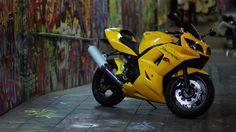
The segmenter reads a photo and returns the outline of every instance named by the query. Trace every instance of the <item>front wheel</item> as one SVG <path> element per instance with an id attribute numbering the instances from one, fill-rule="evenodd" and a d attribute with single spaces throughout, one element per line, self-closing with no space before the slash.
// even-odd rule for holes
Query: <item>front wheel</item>
<path id="1" fill-rule="evenodd" d="M 189 90 L 184 89 L 184 83 L 183 78 L 175 78 L 170 81 L 165 90 L 165 94 L 166 102 L 168 107 L 172 112 L 178 116 L 186 118 L 193 118 L 199 116 L 208 110 L 212 103 L 214 99 L 214 87 L 212 82 L 209 78 L 208 76 L 201 74 L 194 74 L 188 76 L 190 81 Z"/>

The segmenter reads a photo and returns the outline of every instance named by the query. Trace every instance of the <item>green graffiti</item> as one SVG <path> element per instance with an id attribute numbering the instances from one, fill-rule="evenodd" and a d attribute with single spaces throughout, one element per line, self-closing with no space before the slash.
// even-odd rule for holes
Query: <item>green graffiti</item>
<path id="1" fill-rule="evenodd" d="M 112 0 L 110 1 L 109 2 L 109 22 L 108 22 L 110 26 L 120 26 L 121 24 L 121 4 L 120 6 L 121 1 L 119 0 Z"/>
<path id="2" fill-rule="evenodd" d="M 22 15 L 20 11 L 19 2 L 19 0 L 14 0 L 13 12 L 14 14 L 14 34 L 16 39 L 19 34 L 21 30 L 22 25 L 21 25 L 20 21 L 22 20 Z"/>
<path id="3" fill-rule="evenodd" d="M 25 110 L 24 112 L 29 115 L 32 116 L 38 117 L 42 117 L 51 118 L 56 117 L 56 111 L 52 110 L 44 109 L 35 109 L 33 108 L 29 110 Z"/>
<path id="4" fill-rule="evenodd" d="M 45 40 L 45 47 L 46 51 L 45 52 L 47 57 L 47 61 L 48 69 L 46 70 L 51 71 L 56 64 L 55 49 L 54 43 L 56 42 L 53 41 Z"/>
<path id="5" fill-rule="evenodd" d="M 150 29 L 154 30 L 157 25 L 156 26 L 157 20 L 156 22 L 157 18 L 157 1 L 153 0 L 147 0 L 149 1 L 145 1 L 144 5 L 143 14 L 143 19 L 145 26 L 146 31 L 147 29 L 150 30 Z"/>

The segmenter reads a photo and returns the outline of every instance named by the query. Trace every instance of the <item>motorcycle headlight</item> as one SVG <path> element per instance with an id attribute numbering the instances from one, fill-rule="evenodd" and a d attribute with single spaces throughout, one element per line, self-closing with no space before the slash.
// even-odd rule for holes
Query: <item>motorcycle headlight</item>
<path id="1" fill-rule="evenodd" d="M 196 50 L 197 50 L 203 53 L 204 52 L 202 46 L 196 43 L 194 46 Z"/>

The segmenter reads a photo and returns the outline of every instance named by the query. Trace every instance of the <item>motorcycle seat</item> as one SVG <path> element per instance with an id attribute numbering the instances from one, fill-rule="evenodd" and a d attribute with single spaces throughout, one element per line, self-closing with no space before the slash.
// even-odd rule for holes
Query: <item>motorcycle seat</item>
<path id="1" fill-rule="evenodd" d="M 122 30 L 120 31 L 121 37 L 119 39 L 121 42 L 130 48 L 138 55 L 139 51 L 138 52 L 139 47 L 139 43 L 137 43 L 135 37 L 133 33 L 127 30 Z"/>

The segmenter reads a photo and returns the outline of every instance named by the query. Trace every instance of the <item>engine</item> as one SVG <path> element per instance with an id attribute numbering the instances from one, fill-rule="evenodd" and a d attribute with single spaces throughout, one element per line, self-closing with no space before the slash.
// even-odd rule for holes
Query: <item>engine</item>
<path id="1" fill-rule="evenodd" d="M 124 65 L 125 69 L 124 74 L 124 78 L 123 76 L 124 80 L 125 80 L 132 83 L 137 79 L 140 74 L 139 69 L 137 58 L 133 56 L 127 56 L 126 59 L 127 59 L 127 63 Z"/>

